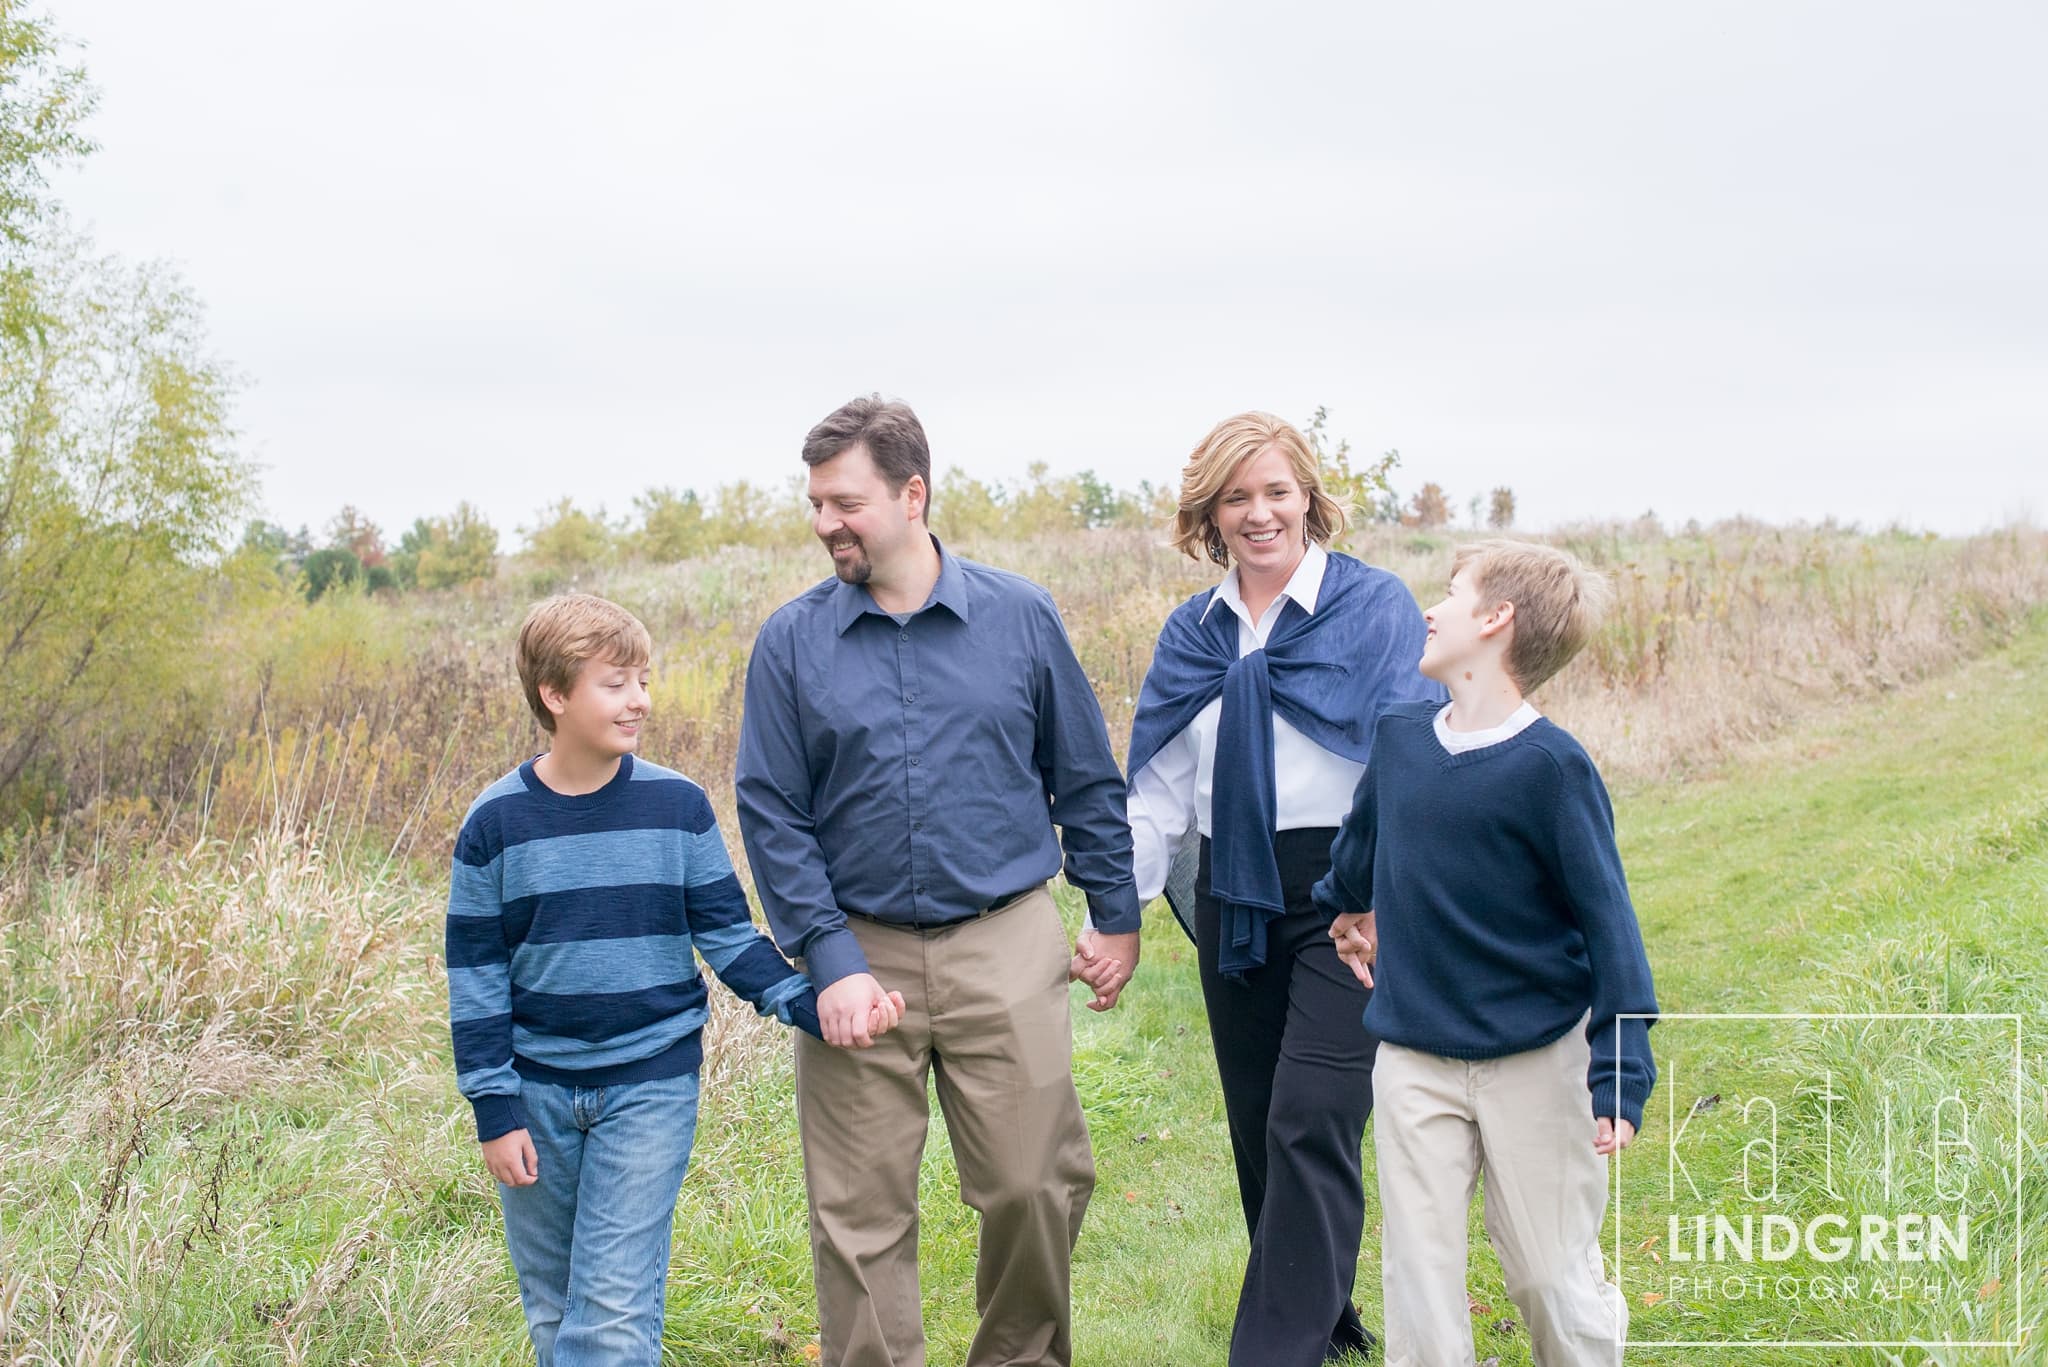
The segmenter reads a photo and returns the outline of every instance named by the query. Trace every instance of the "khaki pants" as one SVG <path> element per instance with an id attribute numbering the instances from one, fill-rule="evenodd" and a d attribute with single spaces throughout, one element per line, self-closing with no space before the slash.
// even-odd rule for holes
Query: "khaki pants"
<path id="1" fill-rule="evenodd" d="M 969 1367 L 1063 1367 L 1071 1362 L 1070 1257 L 1095 1180 L 1088 1135 L 1072 1079 L 1067 939 L 1051 895 L 1042 888 L 994 914 L 939 931 L 919 932 L 848 919 L 878 981 L 906 998 L 902 1023 L 868 1050 L 839 1050 L 803 1035 L 797 1040 L 797 1089 L 825 1367 L 923 1367 L 925 1355 L 917 1263 L 919 1166 L 928 1125 L 927 1077 L 933 1077 L 951 1138 L 963 1200 L 982 1215 L 975 1287 L 981 1322 L 968 1358 Z"/>
<path id="2" fill-rule="evenodd" d="M 1627 1327 L 1626 1301 L 1606 1277 L 1598 1239 L 1607 1197 L 1607 1161 L 1592 1149 L 1595 1127 L 1587 1081 L 1589 1049 L 1581 1026 L 1537 1050 L 1488 1061 L 1447 1059 L 1382 1042 L 1374 1069 L 1374 1135 L 1383 1217 L 1382 1259 L 1387 1367 L 1470 1367 L 1476 1357 L 1467 1296 L 1467 1215 L 1478 1175 L 1485 1174 L 1485 1225 L 1527 1329 L 1538 1367 L 1618 1367 Z"/>

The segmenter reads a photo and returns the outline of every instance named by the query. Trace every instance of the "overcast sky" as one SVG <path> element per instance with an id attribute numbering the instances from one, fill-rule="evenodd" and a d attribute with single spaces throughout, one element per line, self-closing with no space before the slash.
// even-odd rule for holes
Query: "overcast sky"
<path id="1" fill-rule="evenodd" d="M 1599 516 L 1835 518 L 1961 532 L 2048 512 L 2047 6 L 2025 3 L 1401 4 L 587 4 L 58 0 L 53 9 L 102 92 L 95 155 L 56 187 L 105 250 L 173 261 L 207 307 L 215 348 L 245 379 L 235 414 L 273 519 L 318 527 L 349 501 L 395 531 L 471 498 L 508 532 L 563 493 L 622 514 L 636 491 L 794 474 L 804 430 L 846 397 L 880 388 L 918 408 L 940 461 L 988 478 L 1092 467 L 1118 484 L 1169 480 L 1214 420 L 1252 406 L 1304 421 L 1319 403 L 1358 449 L 1402 451 L 1399 487 L 1437 480 L 1457 502 L 1506 483 L 1530 527 Z"/>

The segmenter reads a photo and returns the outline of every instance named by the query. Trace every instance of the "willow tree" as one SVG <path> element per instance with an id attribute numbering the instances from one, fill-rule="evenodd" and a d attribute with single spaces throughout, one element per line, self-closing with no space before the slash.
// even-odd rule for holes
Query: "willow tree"
<path id="1" fill-rule="evenodd" d="M 226 373 L 206 352 L 197 306 L 167 272 L 96 255 L 45 194 L 47 168 L 91 149 L 77 125 L 92 103 L 81 73 L 61 66 L 52 32 L 8 0 L 0 0 L 0 378 L 0 793 L 12 787 L 39 757 L 61 759 L 127 707 L 146 703 L 136 686 L 175 675 L 194 650 L 192 623 L 227 529 L 250 498 L 250 474 L 228 445 Z"/>
<path id="2" fill-rule="evenodd" d="M 82 132 L 82 122 L 93 106 L 94 95 L 81 69 L 60 64 L 59 44 L 47 20 L 32 18 L 16 0 L 0 0 L 0 247 L 12 251 L 25 245 L 35 224 L 45 217 L 50 207 L 44 192 L 49 168 L 89 154 L 94 145 Z"/>

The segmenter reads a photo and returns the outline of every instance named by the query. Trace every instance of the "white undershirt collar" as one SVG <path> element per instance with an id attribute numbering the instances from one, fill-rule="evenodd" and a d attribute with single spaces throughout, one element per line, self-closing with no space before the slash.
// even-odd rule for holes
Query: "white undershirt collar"
<path id="1" fill-rule="evenodd" d="M 1434 715 L 1433 726 L 1437 741 L 1451 754 L 1460 754 L 1498 744 L 1515 736 L 1539 719 L 1541 715 L 1526 699 L 1506 720 L 1494 727 L 1476 731 L 1454 731 L 1447 724 L 1452 705 L 1447 703 Z"/>

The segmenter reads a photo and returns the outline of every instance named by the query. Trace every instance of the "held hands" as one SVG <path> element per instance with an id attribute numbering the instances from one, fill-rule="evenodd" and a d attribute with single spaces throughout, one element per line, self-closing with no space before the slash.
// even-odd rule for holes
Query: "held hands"
<path id="1" fill-rule="evenodd" d="M 1594 1145 L 1596 1153 L 1603 1155 L 1611 1155 L 1629 1146 L 1637 1134 L 1635 1128 L 1627 1119 L 1599 1117 Z"/>
<path id="2" fill-rule="evenodd" d="M 905 1009 L 905 1001 L 900 991 L 888 990 L 884 1000 L 871 1004 L 869 1018 L 869 1031 L 871 1039 L 878 1038 L 892 1029 L 898 1024 Z"/>
<path id="3" fill-rule="evenodd" d="M 827 1043 L 842 1048 L 867 1048 L 899 1023 L 905 1004 L 900 992 L 884 990 L 871 974 L 859 973 L 841 979 L 818 993 L 818 1012 L 821 1031 Z"/>
<path id="4" fill-rule="evenodd" d="M 1335 942 L 1338 956 L 1351 970 L 1356 978 L 1367 988 L 1373 987 L 1374 981 L 1371 970 L 1377 959 L 1377 939 L 1375 914 L 1371 912 L 1359 913 L 1344 913 L 1337 916 L 1329 929 L 1329 935 Z"/>
<path id="5" fill-rule="evenodd" d="M 1123 934 L 1106 934 L 1091 927 L 1083 929 L 1077 938 L 1069 969 L 1069 981 L 1080 980 L 1095 993 L 1088 1009 L 1100 1012 L 1114 1008 L 1122 990 L 1134 975 L 1140 956 L 1140 932 L 1135 931 Z"/>
<path id="6" fill-rule="evenodd" d="M 537 1154 L 528 1130 L 520 1128 L 481 1144 L 485 1164 L 492 1177 L 506 1186 L 519 1187 L 533 1184 L 538 1178 Z"/>

